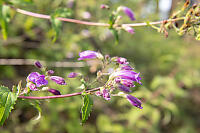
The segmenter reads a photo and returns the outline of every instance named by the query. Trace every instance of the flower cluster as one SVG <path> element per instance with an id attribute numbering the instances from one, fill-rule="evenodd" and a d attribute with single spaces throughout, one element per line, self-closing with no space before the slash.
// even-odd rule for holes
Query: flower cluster
<path id="1" fill-rule="evenodd" d="M 62 85 L 66 85 L 65 79 L 61 77 L 57 76 L 50 76 L 55 73 L 54 72 L 53 70 L 47 70 L 45 75 L 43 75 L 37 72 L 33 72 L 29 74 L 26 80 L 27 82 L 26 86 L 26 90 L 35 91 L 39 91 L 44 90 L 50 92 L 55 95 L 60 95 L 60 92 L 57 90 L 47 87 L 49 81 L 47 80 L 50 80 L 56 83 L 57 84 Z M 36 67 L 42 69 L 43 67 L 39 61 L 36 61 L 35 64 Z"/>
<path id="2" fill-rule="evenodd" d="M 97 78 L 92 83 L 98 82 L 101 77 L 105 76 L 107 80 L 103 81 L 101 81 L 101 84 L 104 83 L 103 86 L 98 86 L 94 88 L 98 88 L 94 93 L 90 93 L 90 94 L 94 94 L 103 98 L 106 100 L 110 100 L 113 96 L 118 96 L 126 98 L 132 105 L 138 108 L 143 109 L 142 104 L 140 100 L 133 96 L 127 93 L 129 93 L 133 91 L 131 89 L 135 87 L 135 83 L 142 84 L 141 81 L 140 73 L 135 72 L 133 68 L 129 65 L 129 63 L 126 58 L 120 57 L 112 57 L 112 58 L 108 55 L 103 56 L 101 53 L 93 51 L 88 50 L 86 51 L 80 52 L 78 60 L 100 60 L 102 67 L 102 69 L 98 71 L 97 76 Z M 43 67 L 39 61 L 37 61 L 36 63 L 35 61 L 35 66 L 45 72 L 45 74 L 41 74 L 37 72 L 33 72 L 28 75 L 27 79 L 26 90 L 33 91 L 47 91 L 55 95 L 61 95 L 61 93 L 57 90 L 48 87 L 48 83 L 51 81 L 55 82 L 57 84 L 62 85 L 66 85 L 65 79 L 61 77 L 57 76 L 53 76 L 54 72 L 53 70 L 47 70 Z M 84 78 L 80 73 L 70 72 L 67 77 L 70 78 L 74 78 L 79 77 L 80 81 L 84 81 L 82 89 L 83 89 L 83 92 L 87 92 L 85 91 L 90 88 L 91 85 L 86 85 L 91 83 L 85 83 Z"/>
<path id="3" fill-rule="evenodd" d="M 128 65 L 129 63 L 126 58 L 121 57 L 117 57 L 109 58 L 106 56 L 103 58 L 101 57 L 103 57 L 100 53 L 93 51 L 85 51 L 80 53 L 80 57 L 82 61 L 83 60 L 88 59 L 86 60 L 97 59 L 101 59 L 103 63 L 106 60 L 110 60 L 108 61 L 110 64 L 114 64 L 116 65 L 115 69 L 111 72 L 105 75 L 108 75 L 108 81 L 103 85 L 105 86 L 99 87 L 101 89 L 95 93 L 97 96 L 101 96 L 102 97 L 106 100 L 110 100 L 112 96 L 117 95 L 113 93 L 116 91 L 114 90 L 116 90 L 120 91 L 118 96 L 122 96 L 124 97 L 134 106 L 141 109 L 144 108 L 140 105 L 142 104 L 140 100 L 133 96 L 125 93 L 129 93 L 131 92 L 131 88 L 135 87 L 135 83 L 142 84 L 140 80 L 141 80 L 140 73 L 135 72 L 132 67 Z M 97 72 L 100 74 L 104 75 L 103 73 L 104 72 Z M 108 66 L 110 65 L 108 64 L 107 64 Z"/>

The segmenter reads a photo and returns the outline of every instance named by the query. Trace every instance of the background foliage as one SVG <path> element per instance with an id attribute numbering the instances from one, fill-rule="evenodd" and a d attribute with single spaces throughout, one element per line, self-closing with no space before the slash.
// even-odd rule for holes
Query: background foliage
<path id="1" fill-rule="evenodd" d="M 56 14 L 56 9 L 69 7 L 68 15 L 73 18 L 91 21 L 108 22 L 109 14 L 114 9 L 120 5 L 127 6 L 134 10 L 137 19 L 136 22 L 142 22 L 146 20 L 159 20 L 161 12 L 156 6 L 158 0 L 103 0 L 99 1 L 91 0 L 53 0 L 15 0 L 17 7 L 34 12 L 53 15 L 51 21 L 30 17 L 11 11 L 11 18 L 8 29 L 8 37 L 7 41 L 3 41 L 2 36 L 0 42 L 0 58 L 5 59 L 34 59 L 47 61 L 47 66 L 51 66 L 48 61 L 76 61 L 79 52 L 87 49 L 100 51 L 104 54 L 109 54 L 112 56 L 119 56 L 126 57 L 129 61 L 134 63 L 136 70 L 141 72 L 143 79 L 142 78 L 143 86 L 137 88 L 133 95 L 141 98 L 144 108 L 140 110 L 131 106 L 125 99 L 113 98 L 108 102 L 96 97 L 90 97 L 94 99 L 93 110 L 90 117 L 84 126 L 81 126 L 80 115 L 82 100 L 79 96 L 69 98 L 61 99 L 44 100 L 40 102 L 43 111 L 41 121 L 34 118 L 37 114 L 37 110 L 30 104 L 25 104 L 25 102 L 30 103 L 30 100 L 18 100 L 15 108 L 4 125 L 0 130 L 1 133 L 24 133 L 28 132 L 41 133 L 67 133 L 65 132 L 74 133 L 92 133 L 96 132 L 103 133 L 157 133 L 161 132 L 166 133 L 172 132 L 181 133 L 195 133 L 200 132 L 200 110 L 200 48 L 199 42 L 194 40 L 192 35 L 179 37 L 174 31 L 169 32 L 169 37 L 167 38 L 148 27 L 136 27 L 134 36 L 121 30 L 119 44 L 115 45 L 114 39 L 109 30 L 103 27 L 97 27 L 87 26 L 69 23 L 60 23 L 53 19 Z M 0 67 L 0 83 L 11 88 L 13 84 L 17 84 L 22 78 L 25 82 L 25 77 L 32 71 L 38 71 L 32 66 L 14 66 L 6 65 Z M 84 68 L 50 67 L 58 73 L 55 74 L 66 77 L 70 71 L 80 72 L 92 78 L 97 68 L 94 62 L 92 66 Z M 61 88 L 53 83 L 54 88 L 60 90 L 62 94 L 76 92 L 78 92 L 79 81 L 73 80 L 69 80 L 70 87 Z M 167 12 L 167 16 L 184 3 L 180 0 L 173 0 L 171 9 Z M 110 10 L 103 10 L 99 8 L 102 3 L 110 5 Z M 52 39 L 59 34 L 57 40 L 53 44 Z M 129 19 L 124 16 L 123 21 L 129 23 Z M 58 33 L 56 27 L 61 27 L 61 31 Z M 89 12 L 91 16 L 86 16 Z"/>

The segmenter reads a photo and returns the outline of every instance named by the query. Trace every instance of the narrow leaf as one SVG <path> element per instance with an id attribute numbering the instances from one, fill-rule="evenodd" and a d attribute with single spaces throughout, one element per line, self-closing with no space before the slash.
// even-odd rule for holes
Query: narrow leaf
<path id="1" fill-rule="evenodd" d="M 17 99 L 17 94 L 10 91 L 7 87 L 1 86 L 0 87 L 0 125 L 4 125 L 3 124 L 7 118 L 8 118 L 9 114 L 13 108 L 13 106 L 14 106 Z"/>
<path id="2" fill-rule="evenodd" d="M 8 23 L 10 20 L 10 7 L 6 5 L 0 5 L 0 22 L 2 35 L 4 40 L 6 40 L 7 39 Z"/>
<path id="3" fill-rule="evenodd" d="M 88 118 L 89 117 L 92 110 L 93 101 L 92 100 L 88 95 L 84 95 L 83 98 L 83 105 L 81 109 L 82 115 L 82 124 L 85 123 Z"/>
<path id="4" fill-rule="evenodd" d="M 112 28 L 110 29 L 114 36 L 115 40 L 115 44 L 119 44 L 119 38 L 118 31 L 116 29 Z"/>

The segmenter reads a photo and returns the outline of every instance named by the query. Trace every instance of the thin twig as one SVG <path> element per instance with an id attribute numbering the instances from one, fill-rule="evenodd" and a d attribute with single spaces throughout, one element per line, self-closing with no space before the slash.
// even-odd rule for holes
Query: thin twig
<path id="1" fill-rule="evenodd" d="M 57 67 L 72 67 L 72 68 L 76 67 L 78 68 L 87 66 L 82 62 L 70 62 L 62 61 L 64 62 L 58 61 L 51 62 L 41 61 L 41 60 L 39 61 L 43 64 L 48 64 L 48 66 Z M 0 59 L 0 65 L 34 65 L 34 62 L 37 60 L 31 59 Z"/>
<path id="2" fill-rule="evenodd" d="M 75 96 L 80 95 L 84 92 L 76 92 L 78 93 L 74 93 L 62 95 L 48 96 L 39 97 L 33 96 L 20 96 L 17 98 L 26 99 L 39 99 L 37 100 L 45 99 L 49 99 L 62 98 Z M 99 90 L 99 88 L 95 88 L 87 91 L 85 92 L 87 93 L 93 92 Z"/>
<path id="3" fill-rule="evenodd" d="M 57 19 L 61 20 L 62 21 L 69 22 L 73 23 L 86 25 L 93 26 L 102 26 L 107 27 L 110 25 L 106 23 L 91 22 L 79 20 L 74 19 L 64 18 L 58 17 Z M 24 10 L 17 8 L 11 7 L 19 13 L 30 16 L 38 18 L 48 19 L 52 18 L 48 15 L 46 15 L 32 12 Z M 149 24 L 147 23 L 141 23 L 125 24 L 121 24 L 124 25 L 132 27 L 144 26 L 153 25 L 161 24 L 164 22 L 162 21 L 157 21 L 155 22 L 150 22 Z M 179 18 L 173 19 L 163 20 L 166 22 L 173 22 L 181 20 L 184 20 L 184 17 Z"/>

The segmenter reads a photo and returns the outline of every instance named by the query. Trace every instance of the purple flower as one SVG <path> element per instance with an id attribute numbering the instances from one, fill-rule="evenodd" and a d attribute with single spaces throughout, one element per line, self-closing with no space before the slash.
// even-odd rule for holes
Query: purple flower
<path id="1" fill-rule="evenodd" d="M 133 28 L 129 26 L 123 25 L 122 26 L 123 29 L 131 34 L 134 34 L 135 33 Z"/>
<path id="2" fill-rule="evenodd" d="M 110 78 L 118 77 L 122 79 L 127 79 L 138 82 L 140 84 L 141 84 L 140 79 L 141 81 L 141 77 L 139 77 L 140 73 L 137 73 L 133 71 L 129 70 L 119 70 L 121 71 L 114 72 L 114 73 L 110 75 Z"/>
<path id="3" fill-rule="evenodd" d="M 74 78 L 78 76 L 78 73 L 72 72 L 68 75 L 68 78 Z"/>
<path id="4" fill-rule="evenodd" d="M 108 89 L 103 89 L 102 92 L 102 94 L 105 100 L 110 100 L 111 99 L 110 94 Z"/>
<path id="5" fill-rule="evenodd" d="M 27 86 L 26 84 L 27 88 L 28 88 L 33 91 L 38 91 L 38 89 L 35 84 L 34 84 L 30 82 L 28 84 L 27 82 Z"/>
<path id="6" fill-rule="evenodd" d="M 130 88 L 121 84 L 119 84 L 118 87 L 121 91 L 127 92 L 131 92 Z"/>
<path id="7" fill-rule="evenodd" d="M 79 54 L 80 58 L 78 58 L 78 60 L 91 59 L 100 58 L 100 59 L 104 57 L 99 53 L 94 51 L 86 50 L 88 51 L 84 51 L 80 53 Z"/>
<path id="8" fill-rule="evenodd" d="M 126 65 L 126 66 L 121 67 L 121 70 L 132 70 L 134 69 L 130 66 Z"/>
<path id="9" fill-rule="evenodd" d="M 53 75 L 54 73 L 54 71 L 52 70 L 48 70 L 47 73 L 49 75 Z"/>
<path id="10" fill-rule="evenodd" d="M 48 89 L 49 92 L 55 95 L 61 95 L 60 91 L 59 91 L 55 89 Z"/>
<path id="11" fill-rule="evenodd" d="M 129 64 L 129 62 L 127 62 L 127 59 L 122 57 L 117 57 L 116 61 L 120 64 Z"/>
<path id="12" fill-rule="evenodd" d="M 131 95 L 128 95 L 127 93 L 126 97 L 129 102 L 134 106 L 138 108 L 142 109 L 144 108 L 140 105 L 142 104 L 140 100 L 135 97 Z"/>
<path id="13" fill-rule="evenodd" d="M 132 21 L 136 20 L 133 12 L 130 8 L 123 6 L 121 7 L 123 11 Z"/>
<path id="14" fill-rule="evenodd" d="M 50 79 L 60 85 L 66 85 L 66 83 L 64 79 L 64 78 L 57 76 L 51 76 Z"/>
<path id="15" fill-rule="evenodd" d="M 47 85 L 48 83 L 49 82 L 45 79 L 45 75 L 41 75 L 37 72 L 32 72 L 32 74 L 31 72 L 27 78 L 27 82 L 30 81 L 31 81 L 36 84 L 36 87 L 40 87 L 44 85 Z"/>

